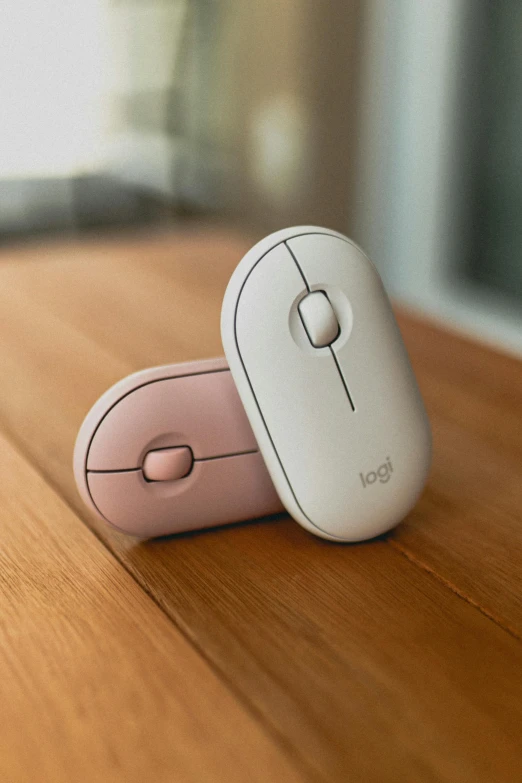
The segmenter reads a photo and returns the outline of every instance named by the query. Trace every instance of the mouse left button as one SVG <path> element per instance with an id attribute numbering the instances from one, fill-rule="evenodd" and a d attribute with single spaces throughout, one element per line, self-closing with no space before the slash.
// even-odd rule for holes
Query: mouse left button
<path id="1" fill-rule="evenodd" d="M 189 474 L 192 469 L 193 463 L 193 455 L 191 449 L 187 446 L 180 447 L 161 449 L 149 451 L 145 457 L 143 464 L 143 473 L 145 478 L 149 481 L 174 481 L 183 478 Z"/>

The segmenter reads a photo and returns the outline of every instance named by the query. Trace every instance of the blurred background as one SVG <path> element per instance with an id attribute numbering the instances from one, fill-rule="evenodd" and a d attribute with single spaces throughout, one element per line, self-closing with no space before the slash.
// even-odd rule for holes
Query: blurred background
<path id="1" fill-rule="evenodd" d="M 391 293 L 399 300 L 494 343 L 522 353 L 522 3 L 515 0 L 259 0 L 37 0 L 2 0 L 0 7 L 0 243 L 5 244 L 58 236 L 135 230 L 146 231 L 204 221 L 239 226 L 255 237 L 287 225 L 313 223 L 337 229 L 357 240 L 377 264 Z"/>

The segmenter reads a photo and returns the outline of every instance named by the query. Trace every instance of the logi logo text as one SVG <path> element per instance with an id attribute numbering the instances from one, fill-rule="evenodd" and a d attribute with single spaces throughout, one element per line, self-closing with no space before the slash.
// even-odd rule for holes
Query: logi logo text
<path id="1" fill-rule="evenodd" d="M 389 481 L 392 476 L 393 470 L 393 466 L 390 457 L 387 457 L 385 462 L 383 463 L 377 468 L 365 474 L 359 472 L 359 475 L 364 489 L 365 488 L 374 484 L 378 481 L 381 483 L 385 483 Z"/>

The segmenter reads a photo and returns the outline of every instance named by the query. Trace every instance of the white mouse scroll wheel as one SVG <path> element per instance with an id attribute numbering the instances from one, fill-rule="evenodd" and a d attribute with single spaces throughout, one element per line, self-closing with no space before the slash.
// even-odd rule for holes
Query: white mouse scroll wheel
<path id="1" fill-rule="evenodd" d="M 314 291 L 306 296 L 299 302 L 298 309 L 302 322 L 312 345 L 317 348 L 321 348 L 329 345 L 335 341 L 339 335 L 340 331 L 340 327 L 336 316 L 332 306 L 325 292 L 321 291 Z"/>
<path id="2" fill-rule="evenodd" d="M 145 478 L 149 481 L 172 481 L 180 479 L 189 474 L 192 468 L 193 462 L 193 457 L 191 449 L 187 446 L 169 448 L 149 451 L 145 457 L 143 464 L 143 473 Z"/>

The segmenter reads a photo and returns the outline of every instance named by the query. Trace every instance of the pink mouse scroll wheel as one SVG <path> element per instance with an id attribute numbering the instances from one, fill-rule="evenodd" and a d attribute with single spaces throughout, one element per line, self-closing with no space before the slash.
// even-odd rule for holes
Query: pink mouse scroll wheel
<path id="1" fill-rule="evenodd" d="M 193 461 L 193 455 L 191 449 L 186 446 L 171 448 L 154 450 L 147 453 L 143 463 L 143 473 L 145 478 L 150 481 L 172 481 L 180 479 L 188 475 L 192 469 Z"/>

